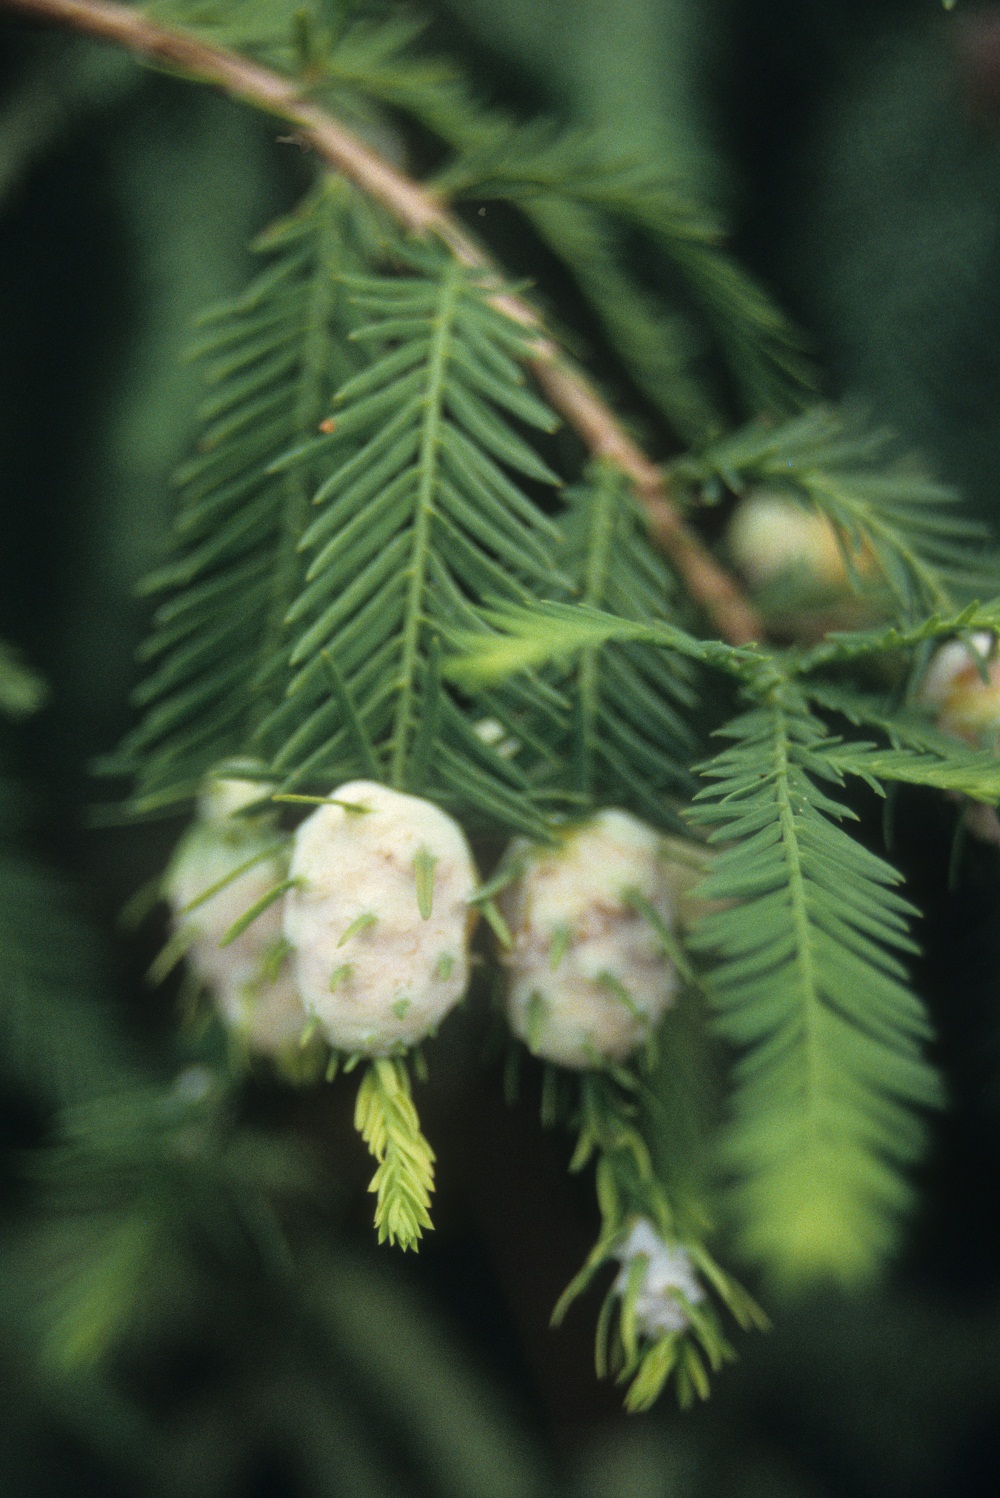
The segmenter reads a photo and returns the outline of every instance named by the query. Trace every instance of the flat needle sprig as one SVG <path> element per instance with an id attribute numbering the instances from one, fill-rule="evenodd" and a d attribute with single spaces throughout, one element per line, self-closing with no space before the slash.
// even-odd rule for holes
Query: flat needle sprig
<path id="1" fill-rule="evenodd" d="M 165 64 L 280 119 L 293 128 L 300 142 L 379 204 L 403 227 L 419 237 L 437 237 L 461 265 L 482 272 L 485 282 L 496 287 L 489 297 L 494 307 L 526 330 L 525 360 L 550 404 L 577 433 L 593 456 L 617 466 L 631 480 L 653 536 L 721 637 L 737 645 L 762 637 L 758 614 L 731 576 L 717 564 L 671 498 L 663 473 L 644 453 L 586 377 L 566 358 L 531 304 L 506 288 L 494 261 L 432 191 L 415 182 L 301 92 L 296 81 L 239 54 L 154 21 L 138 9 L 100 0 L 0 0 L 0 8 L 115 43 L 152 63 Z"/>

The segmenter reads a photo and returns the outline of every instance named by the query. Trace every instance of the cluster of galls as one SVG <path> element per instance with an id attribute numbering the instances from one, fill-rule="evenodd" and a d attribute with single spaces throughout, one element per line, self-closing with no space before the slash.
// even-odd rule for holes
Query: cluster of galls
<path id="1" fill-rule="evenodd" d="M 465 835 L 454 820 L 431 802 L 366 780 L 345 784 L 303 822 L 288 845 L 282 842 L 264 784 L 229 778 L 212 780 L 167 874 L 166 891 L 193 972 L 213 995 L 223 1019 L 255 1050 L 280 1055 L 312 1027 L 338 1052 L 374 1056 L 399 1053 L 431 1035 L 468 989 L 478 876 Z M 677 990 L 677 975 L 662 938 L 674 928 L 682 876 L 659 832 L 623 811 L 607 810 L 539 845 L 516 839 L 504 862 L 511 876 L 497 900 L 510 936 L 499 957 L 508 972 L 507 1011 L 511 1027 L 537 1056 L 578 1069 L 626 1058 L 647 1040 Z"/>
<path id="2" fill-rule="evenodd" d="M 376 1057 L 405 1051 L 431 1034 L 467 992 L 479 881 L 470 848 L 458 823 L 431 802 L 366 780 L 345 784 L 303 821 L 290 841 L 280 834 L 267 785 L 247 779 L 211 779 L 199 803 L 197 819 L 177 850 L 164 883 L 176 930 L 194 974 L 212 995 L 223 1019 L 250 1049 L 278 1058 L 293 1056 L 315 1029 L 336 1052 Z M 648 1040 L 678 987 L 678 975 L 666 949 L 693 874 L 659 832 L 622 810 L 605 810 L 539 844 L 517 838 L 505 855 L 497 925 L 507 933 L 499 957 L 508 974 L 506 1002 L 510 1026 L 537 1056 L 580 1070 L 625 1059 Z M 687 1306 L 704 1298 L 684 1249 L 664 1243 L 648 1220 L 636 1221 L 616 1252 L 623 1267 L 615 1286 L 623 1296 L 631 1283 L 636 1325 L 649 1337 L 687 1326 Z M 630 1267 L 638 1259 L 644 1265 L 638 1282 Z"/>
<path id="3" fill-rule="evenodd" d="M 430 1034 L 464 995 L 469 976 L 469 938 L 474 920 L 475 866 L 464 835 L 454 820 L 427 801 L 363 780 L 345 785 L 301 824 L 290 843 L 279 835 L 266 784 L 226 778 L 213 780 L 200 801 L 197 820 L 179 847 L 166 877 L 166 894 L 192 970 L 214 998 L 222 1018 L 253 1050 L 277 1056 L 290 1052 L 315 1028 L 336 1051 L 377 1056 L 408 1048 Z M 271 893 L 277 896 L 233 938 L 233 929 Z"/>

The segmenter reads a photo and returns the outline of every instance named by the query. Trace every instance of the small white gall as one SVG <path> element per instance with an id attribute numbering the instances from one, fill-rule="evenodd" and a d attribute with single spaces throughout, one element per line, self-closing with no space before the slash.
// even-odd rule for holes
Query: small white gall
<path id="1" fill-rule="evenodd" d="M 505 727 L 498 719 L 488 717 L 479 720 L 473 724 L 473 731 L 483 744 L 492 749 L 503 759 L 512 759 L 517 753 L 520 747 L 518 740 Z"/>
<path id="2" fill-rule="evenodd" d="M 163 889 L 173 912 L 174 931 L 187 941 L 187 959 L 192 971 L 209 990 L 225 1022 L 244 1037 L 252 1049 L 274 1056 L 297 1044 L 308 1021 L 286 962 L 281 960 L 283 941 L 280 902 L 268 906 L 242 933 L 224 947 L 219 945 L 233 925 L 285 878 L 285 859 L 273 849 L 276 841 L 274 818 L 266 813 L 248 820 L 236 814 L 267 794 L 267 787 L 247 781 L 213 778 L 199 800 L 199 818 L 182 840 L 167 871 Z M 188 909 L 205 891 L 221 883 L 217 892 Z"/>
<path id="3" fill-rule="evenodd" d="M 689 1315 L 675 1293 L 679 1291 L 692 1306 L 705 1300 L 705 1293 L 697 1278 L 688 1252 L 682 1247 L 666 1243 L 648 1219 L 639 1219 L 634 1224 L 628 1236 L 614 1254 L 622 1266 L 612 1288 L 622 1297 L 628 1290 L 632 1264 L 642 1256 L 647 1261 L 634 1303 L 637 1328 L 642 1334 L 652 1339 L 664 1334 L 684 1330 L 689 1323 Z"/>
<path id="4" fill-rule="evenodd" d="M 727 546 L 734 563 L 753 588 L 762 588 L 788 576 L 797 576 L 802 582 L 825 592 L 840 592 L 849 586 L 848 572 L 835 529 L 826 517 L 798 502 L 782 491 L 760 488 L 749 493 L 734 512 L 727 534 Z M 852 556 L 853 565 L 863 575 L 871 570 L 870 555 L 861 549 Z"/>
<path id="5" fill-rule="evenodd" d="M 919 701 L 934 713 L 939 727 L 944 731 L 983 747 L 995 746 L 1000 728 L 1000 656 L 996 655 L 994 638 L 989 632 L 976 632 L 971 637 L 971 645 L 985 664 L 985 680 L 980 665 L 964 641 L 953 640 L 941 647 L 934 655 L 921 685 Z"/>
<path id="6" fill-rule="evenodd" d="M 556 846 L 534 845 L 517 839 L 507 855 L 524 868 L 499 898 L 513 943 L 500 957 L 510 974 L 506 1005 L 511 1026 L 535 1054 L 570 1068 L 585 1069 L 604 1059 L 622 1060 L 646 1040 L 674 996 L 679 979 L 654 925 L 657 920 L 672 930 L 677 915 L 659 832 L 621 810 L 605 810 L 565 834 Z"/>
<path id="7" fill-rule="evenodd" d="M 339 1050 L 378 1056 L 412 1045 L 431 1033 L 465 994 L 469 974 L 468 941 L 475 914 L 470 902 L 478 881 L 468 842 L 456 822 L 432 803 L 373 782 L 359 781 L 342 785 L 331 798 L 297 829 L 289 877 L 297 881 L 285 900 L 284 935 L 293 949 L 294 971 L 303 1002 L 331 1045 Z"/>

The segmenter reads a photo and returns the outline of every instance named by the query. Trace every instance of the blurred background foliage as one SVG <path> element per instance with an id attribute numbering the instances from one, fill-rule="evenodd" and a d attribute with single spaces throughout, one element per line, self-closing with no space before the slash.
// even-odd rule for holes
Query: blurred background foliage
<path id="1" fill-rule="evenodd" d="M 293 1097 L 263 1080 L 237 1096 L 174 1033 L 173 992 L 153 993 L 142 980 L 163 928 L 121 929 L 124 902 L 161 868 L 179 827 L 94 826 L 91 765 L 126 729 L 145 612 L 134 583 L 161 554 L 171 506 L 170 475 L 191 434 L 199 375 L 180 358 L 194 314 L 249 275 L 248 240 L 297 196 L 306 178 L 296 148 L 250 112 L 95 46 L 7 21 L 0 31 L 0 628 L 48 682 L 47 704 L 26 721 L 2 722 L 0 945 L 0 1280 L 0 1491 L 15 1494 L 303 1495 L 392 1493 L 480 1498 L 536 1494 L 774 1498 L 995 1493 L 1000 1475 L 1000 1216 L 995 1185 L 1000 1158 L 1000 884 L 996 850 L 971 846 L 949 885 L 950 813 L 902 796 L 894 808 L 894 852 L 925 911 L 923 972 L 954 1094 L 926 1175 L 927 1205 L 890 1286 L 860 1302 L 818 1297 L 778 1310 L 774 1335 L 746 1342 L 705 1409 L 625 1420 L 616 1393 L 593 1382 L 589 1301 L 554 1335 L 547 1314 L 594 1235 L 587 1194 L 566 1179 L 564 1146 L 538 1130 L 531 1087 L 513 1113 L 480 1080 L 476 1018 L 457 1019 L 441 1038 L 422 1110 L 440 1156 L 436 1230 L 415 1260 L 373 1250 L 364 1188 L 368 1173 L 339 1091 Z M 804 326 L 829 394 L 854 394 L 924 449 L 982 517 L 997 523 L 1000 442 L 1000 4 L 944 11 L 929 0 L 443 0 L 432 8 L 431 40 L 462 55 L 485 93 L 516 107 L 588 122 L 666 161 L 731 223 L 737 250 Z M 260 1186 L 281 1183 L 281 1220 L 259 1212 Z"/>

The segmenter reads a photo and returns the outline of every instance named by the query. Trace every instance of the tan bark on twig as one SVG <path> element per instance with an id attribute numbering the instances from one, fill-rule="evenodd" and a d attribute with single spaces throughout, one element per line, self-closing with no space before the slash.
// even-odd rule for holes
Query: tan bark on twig
<path id="1" fill-rule="evenodd" d="M 252 60 L 155 22 L 139 10 L 102 0 L 0 0 L 0 8 L 52 23 L 123 46 L 144 59 L 170 65 L 286 122 L 323 160 L 383 206 L 396 221 L 417 236 L 437 236 L 461 263 L 497 280 L 492 305 L 530 332 L 526 360 L 552 406 L 577 433 L 592 454 L 616 465 L 630 478 L 647 518 L 651 533 L 722 638 L 739 645 L 761 637 L 760 619 L 733 579 L 717 564 L 670 497 L 662 474 L 636 443 L 585 376 L 569 362 L 544 328 L 538 312 L 524 299 L 502 288 L 502 277 L 490 257 L 431 191 L 411 180 L 319 106 L 303 96 L 296 82 Z"/>

